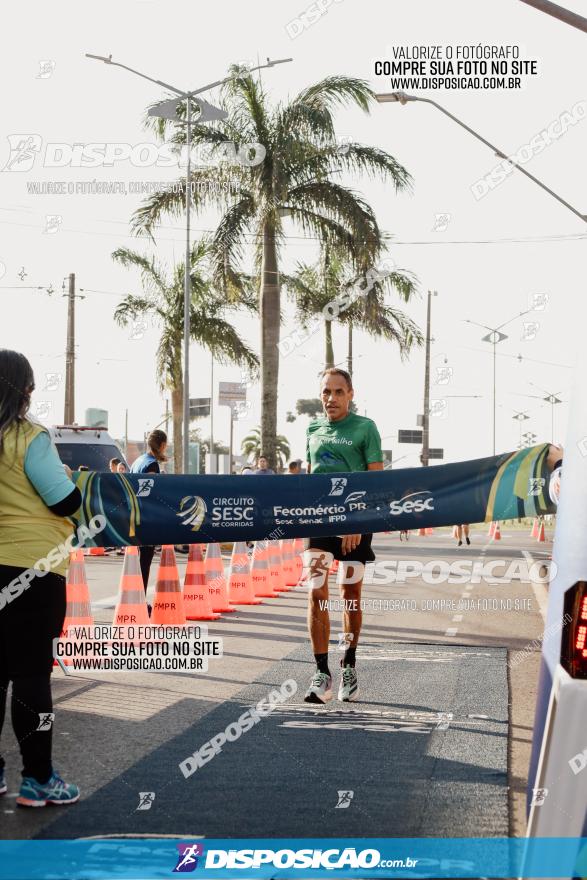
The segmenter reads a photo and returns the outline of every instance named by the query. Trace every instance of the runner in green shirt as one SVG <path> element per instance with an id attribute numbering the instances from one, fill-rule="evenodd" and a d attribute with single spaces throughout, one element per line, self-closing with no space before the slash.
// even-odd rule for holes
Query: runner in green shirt
<path id="1" fill-rule="evenodd" d="M 355 657 L 362 621 L 361 594 L 365 562 L 375 559 L 371 548 L 372 534 L 309 538 L 307 550 L 309 594 L 308 623 L 317 669 L 304 698 L 306 702 L 325 703 L 332 698 L 332 678 L 328 664 L 328 649 L 330 633 L 330 624 L 328 606 L 328 572 L 334 558 L 339 560 L 339 583 L 343 604 L 343 634 L 345 653 L 341 661 L 342 673 L 338 694 L 339 701 L 357 700 L 358 690 Z M 354 394 L 351 377 L 346 371 L 331 367 L 323 373 L 320 393 L 325 415 L 310 424 L 307 431 L 307 451 L 308 473 L 329 473 L 383 470 L 383 461 L 380 437 L 374 421 L 350 412 L 350 405 Z"/>

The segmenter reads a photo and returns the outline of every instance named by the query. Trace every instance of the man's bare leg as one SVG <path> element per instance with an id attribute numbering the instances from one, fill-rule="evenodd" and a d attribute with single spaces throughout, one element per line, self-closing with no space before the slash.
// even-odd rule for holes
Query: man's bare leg
<path id="1" fill-rule="evenodd" d="M 339 568 L 338 584 L 343 604 L 343 631 L 347 636 L 346 643 L 348 648 L 356 649 L 362 625 L 361 595 L 364 573 L 364 564 L 359 562 L 341 562 Z"/>
<path id="2" fill-rule="evenodd" d="M 351 701 L 358 698 L 358 684 L 355 669 L 355 654 L 359 639 L 362 623 L 361 594 L 365 568 L 364 564 L 360 562 L 340 562 L 338 580 L 341 596 L 343 600 L 343 627 L 345 642 L 345 652 L 341 664 L 343 670 L 338 695 L 340 701 Z"/>
<path id="3" fill-rule="evenodd" d="M 305 702 L 324 703 L 332 698 L 332 681 L 328 663 L 328 653 L 330 633 L 330 621 L 327 603 L 329 597 L 328 582 L 329 570 L 333 560 L 332 553 L 320 550 L 309 550 L 305 551 L 304 566 L 307 572 L 306 583 L 309 589 L 308 602 L 308 629 L 317 668 L 316 674 L 304 698 Z"/>

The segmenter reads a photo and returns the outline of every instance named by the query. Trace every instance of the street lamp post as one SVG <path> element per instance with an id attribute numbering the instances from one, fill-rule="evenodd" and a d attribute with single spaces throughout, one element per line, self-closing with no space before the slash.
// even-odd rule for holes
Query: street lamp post
<path id="1" fill-rule="evenodd" d="M 227 113 L 196 96 L 228 82 L 234 78 L 234 74 L 206 85 L 196 90 L 186 91 L 151 77 L 121 63 L 112 61 L 112 56 L 102 56 L 86 53 L 86 57 L 101 61 L 106 64 L 119 67 L 172 92 L 176 97 L 159 103 L 148 111 L 149 116 L 168 119 L 178 124 L 184 124 L 184 120 L 177 113 L 177 105 L 186 101 L 185 117 L 187 158 L 186 165 L 186 246 L 184 292 L 184 347 L 183 370 L 183 406 L 182 433 L 183 439 L 182 460 L 183 472 L 188 474 L 189 468 L 189 372 L 190 310 L 191 303 L 190 246 L 190 215 L 191 193 L 190 189 L 191 165 L 191 127 L 192 121 L 191 104 L 193 100 L 199 111 L 196 122 L 201 123 L 227 119 Z M 292 58 L 272 60 L 268 58 L 267 63 L 246 69 L 249 73 L 292 61 Z"/>
<path id="2" fill-rule="evenodd" d="M 430 448 L 429 444 L 430 394 L 430 359 L 431 337 L 431 306 L 432 296 L 437 296 L 437 291 L 432 292 L 428 290 L 427 309 L 426 349 L 425 360 L 424 406 L 423 410 L 422 429 L 422 447 L 421 462 L 422 466 L 428 466 L 429 462 Z"/>
<path id="3" fill-rule="evenodd" d="M 491 331 L 482 338 L 482 341 L 492 344 L 493 348 L 493 401 L 492 414 L 493 455 L 496 454 L 496 346 L 508 338 L 507 334 L 501 332 L 502 328 L 533 310 L 529 309 L 519 313 L 511 319 L 494 328 L 488 326 L 468 319 L 464 321 Z"/>
<path id="4" fill-rule="evenodd" d="M 523 395 L 526 397 L 531 397 L 535 399 L 539 399 L 550 404 L 551 406 L 551 443 L 555 444 L 554 433 L 554 409 L 555 405 L 563 403 L 562 399 L 558 397 L 559 392 L 553 393 L 538 387 L 535 383 L 531 382 L 529 384 L 543 392 L 546 396 L 532 395 Z"/>
<path id="5" fill-rule="evenodd" d="M 523 0 L 521 1 L 531 6 L 540 11 L 544 12 L 565 23 L 585 32 L 587 32 L 587 19 L 548 0 Z"/>
<path id="6" fill-rule="evenodd" d="M 430 99 L 411 95 L 398 91 L 399 92 L 375 94 L 375 98 L 380 103 L 397 103 L 404 105 L 409 102 L 418 102 L 430 104 L 447 116 L 479 141 L 492 150 L 497 157 L 508 162 L 584 222 L 587 222 L 587 215 L 581 212 L 548 187 L 541 181 L 512 159 L 451 113 L 441 105 Z"/>
<path id="7" fill-rule="evenodd" d="M 517 410 L 512 418 L 517 421 L 518 421 L 519 425 L 519 448 L 521 448 L 522 440 L 522 422 L 530 418 L 526 412 L 517 412 Z"/>

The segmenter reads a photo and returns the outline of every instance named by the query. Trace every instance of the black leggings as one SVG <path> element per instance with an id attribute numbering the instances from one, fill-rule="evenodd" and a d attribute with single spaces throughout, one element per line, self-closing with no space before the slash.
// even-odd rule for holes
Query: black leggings
<path id="1" fill-rule="evenodd" d="M 53 772 L 51 759 L 52 741 L 52 724 L 49 716 L 53 711 L 50 680 L 53 664 L 53 639 L 60 635 L 65 617 L 66 599 L 65 577 L 50 573 L 33 578 L 28 589 L 0 608 L 0 734 L 4 723 L 8 685 L 12 680 L 11 717 L 15 735 L 19 743 L 23 764 L 22 775 L 34 777 L 40 783 L 46 782 Z M 0 565 L 0 590 L 18 577 L 26 569 Z M 0 768 L 4 767 L 4 759 L 0 755 Z"/>
<path id="2" fill-rule="evenodd" d="M 147 591 L 151 566 L 155 551 L 155 546 L 139 546 L 140 567 L 144 585 L 145 594 Z"/>

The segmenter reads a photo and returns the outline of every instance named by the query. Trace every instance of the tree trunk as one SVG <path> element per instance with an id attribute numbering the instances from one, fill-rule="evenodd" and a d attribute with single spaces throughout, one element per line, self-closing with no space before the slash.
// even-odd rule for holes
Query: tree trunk
<path id="1" fill-rule="evenodd" d="M 262 402 L 261 425 L 261 452 L 267 457 L 270 467 L 276 469 L 277 399 L 279 360 L 278 346 L 280 329 L 280 292 L 275 231 L 271 224 L 266 224 L 263 231 L 263 250 L 262 257 L 260 303 L 261 335 L 261 380 Z"/>
<path id="2" fill-rule="evenodd" d="M 171 390 L 172 417 L 173 429 L 173 449 L 174 471 L 177 474 L 182 473 L 183 440 L 182 436 L 183 422 L 183 380 L 177 377 Z"/>
<path id="3" fill-rule="evenodd" d="M 327 320 L 325 322 L 325 369 L 327 369 L 334 366 L 334 359 L 332 335 L 332 322 Z"/>
<path id="4" fill-rule="evenodd" d="M 353 327 L 352 322 L 348 322 L 348 337 L 347 360 L 347 371 L 352 379 L 353 371 Z"/>

